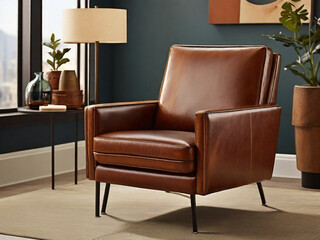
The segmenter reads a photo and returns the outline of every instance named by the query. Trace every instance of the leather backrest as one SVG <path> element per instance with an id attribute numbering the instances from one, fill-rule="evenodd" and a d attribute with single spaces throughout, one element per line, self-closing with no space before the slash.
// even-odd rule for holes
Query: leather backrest
<path id="1" fill-rule="evenodd" d="M 278 85 L 280 72 L 281 62 L 281 57 L 279 54 L 275 53 L 273 53 L 273 63 L 271 80 L 269 88 L 269 90 L 267 102 L 269 104 L 276 104 L 277 98 Z"/>
<path id="2" fill-rule="evenodd" d="M 270 83 L 279 76 L 272 73 L 278 66 L 274 66 L 274 54 L 270 48 L 263 46 L 195 46 L 173 45 L 170 49 L 168 60 L 159 96 L 159 103 L 155 123 L 155 129 L 169 129 L 189 131 L 194 131 L 194 119 L 196 111 L 211 109 L 221 109 L 270 103 L 276 98 L 276 92 L 270 89 Z"/>

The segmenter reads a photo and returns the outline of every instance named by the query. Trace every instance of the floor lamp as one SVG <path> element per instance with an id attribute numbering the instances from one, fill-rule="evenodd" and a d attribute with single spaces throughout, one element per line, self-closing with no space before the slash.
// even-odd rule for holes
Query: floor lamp
<path id="1" fill-rule="evenodd" d="M 94 7 L 96 8 L 74 9 L 67 9 L 63 10 L 62 33 L 62 39 L 64 43 L 95 43 L 95 103 L 98 103 L 98 94 L 99 72 L 99 43 L 127 43 L 127 11 L 124 9 L 102 8 Z M 87 96 L 89 96 L 89 92 L 87 89 Z"/>

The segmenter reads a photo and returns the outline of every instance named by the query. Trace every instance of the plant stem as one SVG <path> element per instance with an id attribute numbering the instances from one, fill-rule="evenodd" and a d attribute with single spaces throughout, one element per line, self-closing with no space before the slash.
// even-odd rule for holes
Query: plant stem
<path id="1" fill-rule="evenodd" d="M 57 46 L 54 45 L 53 52 L 53 70 L 56 71 L 56 56 L 55 58 L 56 54 L 56 50 Z"/>
<path id="2" fill-rule="evenodd" d="M 312 85 L 311 83 L 312 83 L 310 74 L 308 70 L 307 70 L 303 64 L 299 63 L 298 64 L 302 69 L 305 73 L 305 74 L 309 80 L 309 84 Z"/>
<path id="3" fill-rule="evenodd" d="M 299 62 L 301 62 L 301 57 L 300 53 L 295 45 L 293 46 L 296 53 L 297 53 Z"/>
<path id="4" fill-rule="evenodd" d="M 313 80 L 315 76 L 315 70 L 314 61 L 314 57 L 312 53 L 310 53 L 310 60 L 311 74 Z"/>

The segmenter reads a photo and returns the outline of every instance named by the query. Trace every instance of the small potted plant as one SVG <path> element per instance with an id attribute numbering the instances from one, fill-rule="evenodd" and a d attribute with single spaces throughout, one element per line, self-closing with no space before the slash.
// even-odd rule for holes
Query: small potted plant
<path id="1" fill-rule="evenodd" d="M 59 80 L 61 72 L 61 71 L 58 70 L 60 66 L 70 61 L 68 58 L 64 58 L 65 54 L 70 51 L 70 48 L 65 48 L 61 51 L 57 49 L 59 47 L 60 43 L 60 39 L 55 40 L 55 35 L 53 32 L 50 39 L 50 42 L 44 42 L 43 45 L 53 50 L 49 53 L 49 54 L 51 58 L 47 59 L 47 63 L 51 66 L 51 70 L 48 74 L 48 79 L 52 88 L 52 90 L 55 90 L 59 88 Z"/>
<path id="2" fill-rule="evenodd" d="M 320 86 L 319 71 L 320 61 L 319 57 L 320 49 L 320 23 L 318 19 L 310 15 L 309 30 L 304 33 L 301 28 L 303 21 L 309 20 L 307 9 L 302 5 L 298 7 L 300 0 L 292 0 L 285 2 L 282 6 L 281 16 L 279 20 L 288 30 L 292 32 L 292 36 L 287 36 L 281 33 L 265 35 L 272 39 L 283 43 L 284 47 L 293 49 L 297 55 L 297 60 L 285 66 L 285 70 L 290 70 L 294 75 L 298 76 L 304 80 L 306 85 L 294 86 L 293 104 L 292 123 L 295 127 L 295 141 L 297 161 L 297 167 L 302 173 L 302 186 L 312 188 L 320 188 L 320 97 Z"/>

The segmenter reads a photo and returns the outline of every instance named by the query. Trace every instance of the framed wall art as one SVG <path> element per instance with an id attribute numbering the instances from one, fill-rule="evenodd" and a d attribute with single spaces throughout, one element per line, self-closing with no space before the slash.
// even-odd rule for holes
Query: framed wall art
<path id="1" fill-rule="evenodd" d="M 251 1 L 247 0 L 209 0 L 209 24 L 243 24 L 266 23 L 279 23 L 280 13 L 282 10 L 282 4 L 289 0 L 275 0 L 270 2 L 270 0 L 266 0 L 266 4 L 256 4 Z M 312 0 L 302 0 L 295 5 L 298 7 L 304 4 L 310 14 L 312 7 Z"/>

